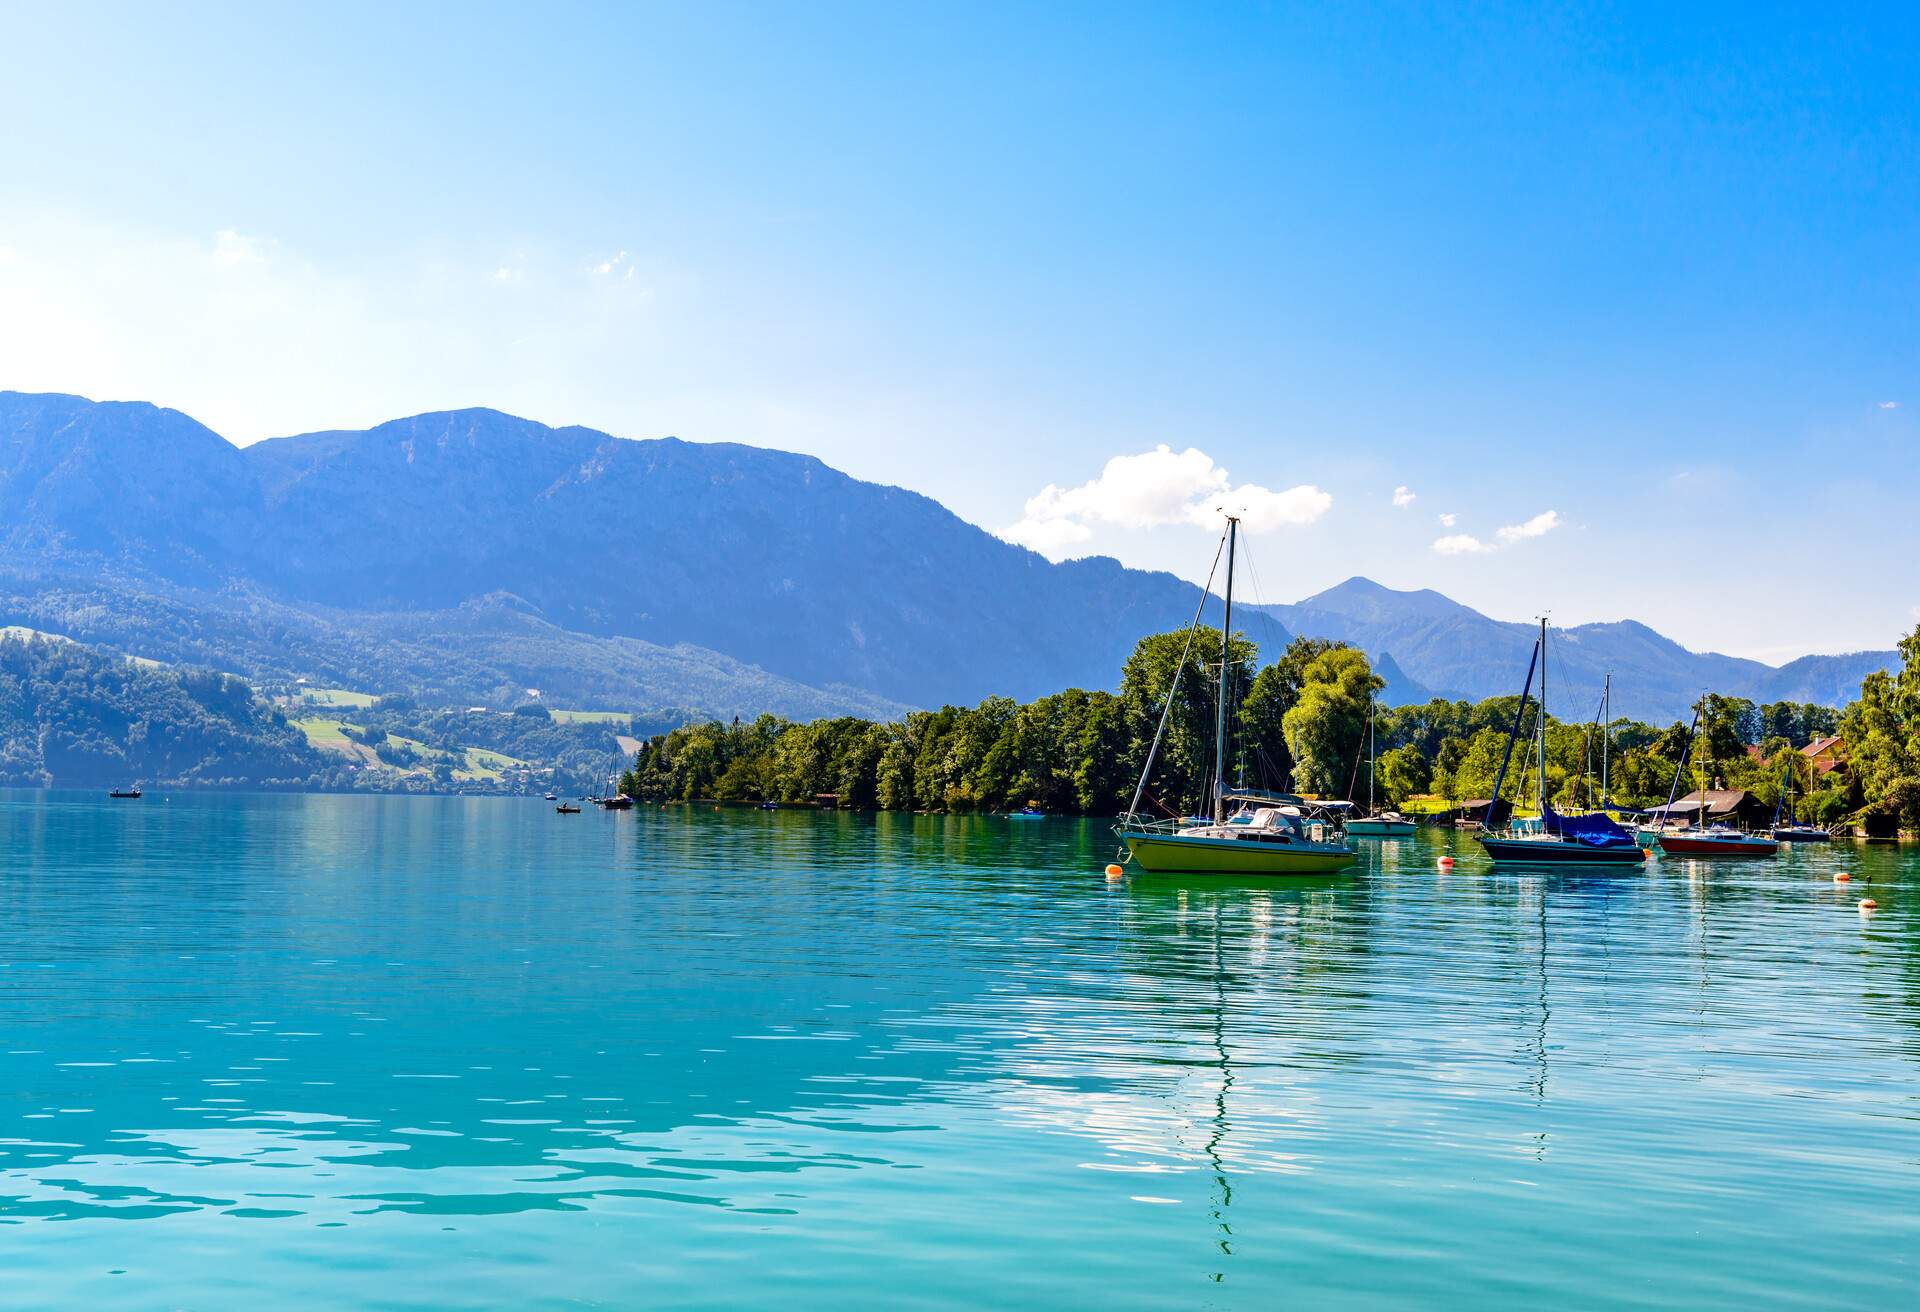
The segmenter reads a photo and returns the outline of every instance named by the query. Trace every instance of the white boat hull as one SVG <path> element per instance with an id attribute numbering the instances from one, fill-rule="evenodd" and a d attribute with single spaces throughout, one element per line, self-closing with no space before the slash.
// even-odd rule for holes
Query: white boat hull
<path id="1" fill-rule="evenodd" d="M 1350 837 L 1382 838 L 1411 836 L 1417 827 L 1414 822 L 1402 819 L 1392 820 L 1373 817 L 1364 817 L 1346 821 L 1345 830 Z"/>

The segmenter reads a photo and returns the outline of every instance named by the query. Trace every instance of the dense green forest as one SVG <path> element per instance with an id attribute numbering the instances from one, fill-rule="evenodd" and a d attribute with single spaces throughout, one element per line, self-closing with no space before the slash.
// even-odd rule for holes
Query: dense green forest
<path id="1" fill-rule="evenodd" d="M 96 786 L 140 781 L 199 787 L 321 788 L 335 785 L 335 765 L 254 694 L 247 682 L 211 671 L 179 671 L 131 662 L 66 640 L 0 639 L 0 784 L 19 786 Z"/>
<path id="2" fill-rule="evenodd" d="M 57 637 L 0 636 L 0 785 L 91 787 L 128 784 L 336 791 L 525 791 L 538 785 L 580 790 L 602 786 L 621 756 L 613 723 L 556 721 L 543 709 L 481 713 L 422 707 L 408 697 L 384 698 L 367 707 L 275 706 L 244 680 L 222 673 L 136 662 Z"/>
<path id="3" fill-rule="evenodd" d="M 401 791 L 598 787 L 620 750 L 611 723 L 558 722 L 537 706 L 487 714 L 422 706 L 405 696 L 325 710 L 332 751 L 314 731 L 312 706 L 284 712 L 234 676 L 134 662 L 62 639 L 0 639 L 0 784 L 93 786 L 134 781 L 175 786 Z M 826 802 L 844 807 L 952 811 L 1001 810 L 1032 803 L 1052 812 L 1115 815 L 1126 807 L 1164 708 L 1166 736 L 1142 806 L 1171 815 L 1203 806 L 1213 766 L 1219 632 L 1201 629 L 1176 687 L 1186 633 L 1155 634 L 1138 642 L 1113 691 L 1072 689 L 1022 704 L 1002 697 L 879 721 L 848 717 L 792 722 L 773 717 L 656 728 L 621 779 L 621 789 L 641 799 Z M 1870 832 L 1920 828 L 1920 628 L 1901 643 L 1898 669 L 1869 676 L 1848 708 L 1710 696 L 1680 787 L 1743 787 L 1771 804 L 1786 777 L 1800 819 L 1858 824 Z M 1369 696 L 1381 686 L 1362 651 L 1321 639 L 1295 639 L 1265 665 L 1253 643 L 1235 636 L 1227 690 L 1234 745 L 1228 771 L 1238 783 L 1332 797 L 1367 797 L 1363 742 Z M 1511 695 L 1477 702 L 1440 700 L 1376 711 L 1376 793 L 1381 806 L 1435 810 L 1489 797 L 1520 699 Z M 1603 736 L 1613 804 L 1642 807 L 1665 801 L 1688 726 L 1549 719 L 1545 785 L 1559 806 L 1592 805 Z M 1531 797 L 1539 769 L 1530 740 L 1538 707 L 1529 702 L 1505 795 Z M 1834 732 L 1846 740 L 1846 768 L 1816 776 L 1797 748 Z"/>
<path id="4" fill-rule="evenodd" d="M 1203 805 L 1212 771 L 1220 634 L 1202 628 L 1177 688 L 1171 685 L 1188 637 L 1183 631 L 1144 638 L 1126 662 L 1116 692 L 1072 689 L 1023 704 L 1004 699 L 916 713 L 885 723 L 849 717 L 793 723 L 771 717 L 683 726 L 649 738 L 622 780 L 622 790 L 642 800 L 825 801 L 845 807 L 942 811 L 997 810 L 1033 804 L 1051 812 L 1113 815 L 1125 809 L 1172 687 L 1165 739 L 1143 806 L 1182 815 Z M 1920 824 L 1920 635 L 1902 643 L 1902 671 L 1868 678 L 1861 699 L 1842 713 L 1825 706 L 1709 696 L 1680 787 L 1741 787 L 1772 803 L 1789 777 L 1794 812 L 1820 822 Z M 1297 638 L 1264 666 L 1253 644 L 1235 635 L 1226 687 L 1235 745 L 1228 772 L 1238 784 L 1365 801 L 1368 784 L 1362 749 L 1369 697 L 1382 685 L 1361 651 L 1322 639 Z M 1443 700 L 1375 711 L 1376 793 L 1381 806 L 1450 806 L 1490 796 L 1520 699 L 1511 695 L 1476 702 Z M 1618 720 L 1609 725 L 1548 718 L 1545 787 L 1558 806 L 1596 805 L 1604 736 L 1611 803 L 1642 808 L 1666 801 L 1689 727 Z M 1833 732 L 1862 738 L 1853 768 L 1817 778 L 1797 748 Z M 1540 766 L 1530 742 L 1538 706 L 1530 701 L 1504 796 L 1532 796 Z"/>

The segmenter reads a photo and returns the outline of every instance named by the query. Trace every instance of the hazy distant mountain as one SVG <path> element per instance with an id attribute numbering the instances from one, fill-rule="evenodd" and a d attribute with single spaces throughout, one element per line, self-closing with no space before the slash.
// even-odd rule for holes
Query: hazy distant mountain
<path id="1" fill-rule="evenodd" d="M 1656 719 L 1677 719 L 1703 690 L 1770 700 L 1816 701 L 1837 706 L 1857 695 L 1863 674 L 1895 661 L 1895 652 L 1803 657 L 1779 669 L 1746 658 L 1691 652 L 1636 621 L 1618 621 L 1553 629 L 1548 668 L 1550 706 L 1556 714 L 1577 719 L 1593 713 L 1605 674 L 1613 673 L 1614 709 L 1619 714 Z M 1363 578 L 1354 578 L 1296 604 L 1266 608 L 1293 630 L 1349 641 L 1373 653 L 1390 653 L 1407 680 L 1442 696 L 1474 699 L 1517 692 L 1538 630 L 1534 624 L 1497 621 L 1430 590 L 1397 591 Z M 1397 703 L 1415 699 L 1390 687 L 1386 695 Z"/>
<path id="2" fill-rule="evenodd" d="M 927 497 L 853 480 L 808 457 L 729 444 L 621 440 L 586 428 L 555 429 L 484 409 L 425 415 L 360 432 L 319 432 L 238 449 L 183 415 L 149 406 L 0 393 L 0 590 L 44 621 L 57 608 L 104 640 L 159 656 L 188 636 L 203 659 L 237 668 L 305 671 L 311 646 L 336 669 L 360 660 L 368 677 L 405 678 L 411 685 L 477 687 L 502 674 L 551 691 L 593 671 L 595 692 L 624 706 L 649 697 L 710 711 L 861 712 L 1112 683 L 1139 635 L 1187 623 L 1201 591 L 1172 575 L 1129 570 L 1104 557 L 1058 565 L 963 522 Z M 1246 632 L 1271 651 L 1289 636 L 1271 617 L 1249 614 Z"/>
<path id="3" fill-rule="evenodd" d="M 21 622 L 144 655 L 257 675 L 305 674 L 356 687 L 496 702 L 536 687 L 565 702 L 647 711 L 674 706 L 711 714 L 892 714 L 906 706 L 1111 685 L 1137 637 L 1186 624 L 1200 596 L 1194 584 L 1098 558 L 1056 564 L 967 524 L 927 497 L 850 478 L 809 457 L 731 444 L 622 440 L 584 427 L 554 428 L 484 409 L 420 415 L 361 431 L 318 432 L 237 448 L 187 416 L 149 405 L 0 392 L 0 623 Z M 1236 609 L 1236 621 L 1270 655 L 1295 631 L 1353 641 L 1373 655 L 1394 702 L 1514 692 L 1534 636 L 1530 625 L 1498 622 L 1432 591 L 1398 592 L 1358 577 L 1292 606 Z M 1704 688 L 1765 698 L 1843 702 L 1890 653 L 1803 658 L 1784 667 L 1691 651 L 1626 620 L 1558 631 L 1550 677 L 1555 712 L 1582 716 L 1611 669 L 1619 712 L 1672 719 Z"/>

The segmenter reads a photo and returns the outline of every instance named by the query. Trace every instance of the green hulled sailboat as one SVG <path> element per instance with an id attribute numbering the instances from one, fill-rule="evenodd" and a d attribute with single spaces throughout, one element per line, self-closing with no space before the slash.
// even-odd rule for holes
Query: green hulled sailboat
<path id="1" fill-rule="evenodd" d="M 1261 877 L 1313 876 L 1337 873 L 1351 865 L 1357 856 L 1346 841 L 1343 823 L 1347 803 L 1324 805 L 1289 794 L 1227 789 L 1225 781 L 1229 723 L 1227 712 L 1234 564 L 1239 519 L 1229 515 L 1223 541 L 1227 567 L 1221 645 L 1221 668 L 1216 710 L 1212 820 L 1151 821 L 1138 811 L 1152 773 L 1211 586 L 1210 577 L 1173 676 L 1152 745 L 1129 809 L 1114 830 L 1126 845 L 1131 862 L 1146 872 Z"/>

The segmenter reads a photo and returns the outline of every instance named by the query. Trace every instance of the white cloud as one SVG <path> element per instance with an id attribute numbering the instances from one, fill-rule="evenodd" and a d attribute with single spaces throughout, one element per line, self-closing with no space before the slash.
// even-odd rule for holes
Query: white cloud
<path id="1" fill-rule="evenodd" d="M 1093 531 L 1083 524 L 1069 519 L 1055 519 L 1039 518 L 1029 515 L 1004 534 L 1007 540 L 1029 548 L 1051 558 L 1060 559 L 1069 554 L 1069 549 L 1090 539 Z"/>
<path id="2" fill-rule="evenodd" d="M 363 425 L 446 406 L 485 404 L 544 420 L 577 420 L 635 437 L 671 430 L 764 441 L 753 407 L 732 397 L 739 357 L 719 348 L 738 324 L 710 315 L 688 295 L 693 281 L 681 266 L 649 263 L 646 278 L 613 282 L 638 260 L 630 252 L 614 276 L 596 278 L 578 250 L 501 251 L 491 240 L 322 261 L 290 242 L 235 225 L 189 233 L 60 210 L 0 205 L 0 301 L 0 387 L 160 403 L 180 408 L 224 435 L 243 442 L 274 434 Z M 578 269 L 576 278 L 540 279 L 538 269 Z"/>
<path id="3" fill-rule="evenodd" d="M 1522 540 L 1539 537 L 1554 529 L 1560 522 L 1556 511 L 1549 510 L 1536 515 L 1521 524 L 1500 527 L 1497 531 L 1497 536 L 1503 544 L 1511 544 Z"/>
<path id="4" fill-rule="evenodd" d="M 1306 525 L 1317 521 L 1332 505 L 1332 495 L 1313 485 L 1300 485 L 1277 492 L 1251 483 L 1230 490 L 1214 503 L 1193 506 L 1189 518 L 1201 527 L 1213 528 L 1220 524 L 1222 511 L 1237 513 L 1241 519 L 1243 531 L 1268 532 L 1280 527 Z"/>
<path id="5" fill-rule="evenodd" d="M 1395 508 L 1404 508 L 1411 505 L 1417 498 L 1417 494 L 1404 485 L 1396 487 L 1392 495 L 1392 503 Z"/>
<path id="6" fill-rule="evenodd" d="M 633 267 L 627 263 L 629 258 L 628 252 L 623 249 L 610 258 L 590 266 L 592 273 L 601 276 L 608 276 L 624 268 L 626 277 L 632 277 Z"/>
<path id="7" fill-rule="evenodd" d="M 216 266 L 229 267 L 264 264 L 274 243 L 243 235 L 231 229 L 217 231 L 211 253 L 211 259 Z"/>
<path id="8" fill-rule="evenodd" d="M 1557 527 L 1560 521 L 1556 511 L 1548 510 L 1536 515 L 1522 523 L 1500 527 L 1495 534 L 1497 541 L 1490 543 L 1468 534 L 1454 534 L 1441 537 L 1433 542 L 1432 550 L 1441 555 L 1478 554 L 1492 552 L 1528 539 L 1540 537 Z M 1443 527 L 1453 527 L 1459 518 L 1456 514 L 1447 513 L 1439 516 Z"/>
<path id="9" fill-rule="evenodd" d="M 1899 408 L 1899 402 L 1889 400 L 1878 403 L 1878 408 L 1885 410 L 1891 410 Z"/>
<path id="10" fill-rule="evenodd" d="M 1233 485 L 1227 471 L 1195 447 L 1177 453 L 1164 443 L 1149 452 L 1110 458 L 1099 477 L 1077 487 L 1065 488 L 1050 484 L 1025 503 L 1023 519 L 1001 536 L 1056 558 L 1069 547 L 1090 539 L 1094 523 L 1136 530 L 1184 523 L 1212 529 L 1220 523 L 1222 511 L 1237 514 L 1248 532 L 1266 532 L 1282 526 L 1310 524 L 1320 518 L 1332 505 L 1331 495 L 1311 484 L 1276 491 L 1256 484 Z"/>

